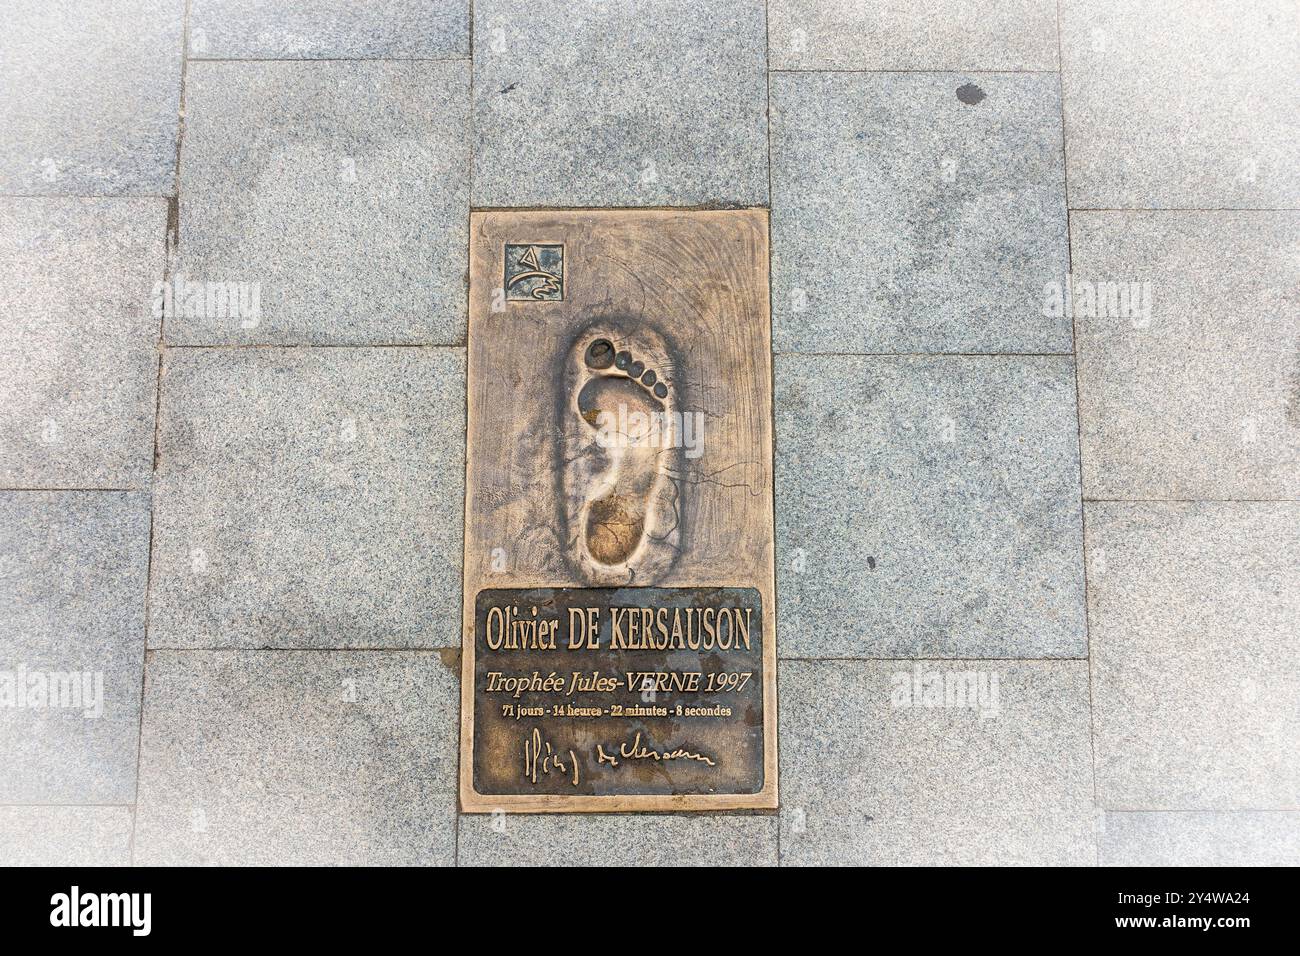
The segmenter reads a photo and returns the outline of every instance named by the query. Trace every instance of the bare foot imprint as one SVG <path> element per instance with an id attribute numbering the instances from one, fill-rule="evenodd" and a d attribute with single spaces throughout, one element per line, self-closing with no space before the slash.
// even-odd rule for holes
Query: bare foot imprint
<path id="1" fill-rule="evenodd" d="M 680 549 L 681 515 L 679 456 L 680 400 L 675 391 L 676 369 L 671 352 L 660 333 L 641 321 L 606 319 L 589 326 L 575 338 L 567 357 L 560 432 L 563 448 L 563 493 L 566 540 L 571 561 L 587 582 L 599 584 L 650 584 L 671 566 Z"/>

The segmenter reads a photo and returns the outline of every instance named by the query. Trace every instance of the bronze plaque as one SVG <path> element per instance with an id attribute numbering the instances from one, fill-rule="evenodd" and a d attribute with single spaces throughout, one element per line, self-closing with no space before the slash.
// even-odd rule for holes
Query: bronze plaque
<path id="1" fill-rule="evenodd" d="M 471 215 L 471 244 L 460 796 L 463 810 L 540 812 L 775 808 L 777 799 L 772 516 L 771 363 L 766 210 L 479 212 Z"/>

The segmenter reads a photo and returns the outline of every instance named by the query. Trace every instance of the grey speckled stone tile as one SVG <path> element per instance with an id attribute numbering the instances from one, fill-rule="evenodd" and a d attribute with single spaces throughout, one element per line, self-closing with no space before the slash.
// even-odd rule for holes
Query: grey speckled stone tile
<path id="1" fill-rule="evenodd" d="M 1056 70 L 1058 60 L 1057 15 L 1055 0 L 874 0 L 870 3 L 851 0 L 769 0 L 771 68 L 775 69 L 822 70 Z"/>
<path id="2" fill-rule="evenodd" d="M 116 0 L 112 3 L 88 3 L 75 0 L 8 0 L 4 6 L 4 24 L 0 39 L 0 193 L 108 195 L 174 195 L 182 57 L 183 0 Z"/>
<path id="3" fill-rule="evenodd" d="M 132 822 L 130 808 L 125 806 L 2 806 L 0 810 L 0 866 L 129 866 Z"/>
<path id="4" fill-rule="evenodd" d="M 1102 831 L 1100 837 L 1100 863 L 1105 866 L 1293 866 L 1300 860 L 1300 812 L 1238 812 L 1152 812 L 1106 813 L 1102 816 Z"/>
<path id="5" fill-rule="evenodd" d="M 1069 320 L 1044 314 L 1044 284 L 1062 280 L 1067 268 L 1067 232 L 1058 81 L 1056 75 L 927 73 L 876 74 L 777 74 L 772 77 L 772 194 L 774 349 L 782 352 L 1069 352 L 1072 348 Z"/>
<path id="6" fill-rule="evenodd" d="M 1295 498 L 1300 495 L 1300 332 L 1296 324 L 1296 289 L 1300 287 L 1300 212 L 1077 212 L 1071 218 L 1075 283 L 1148 283 L 1150 313 L 1076 317 L 1084 490 L 1087 497 L 1155 499 Z M 1088 310 L 1088 298 L 1075 295 L 1076 309 Z"/>
<path id="7" fill-rule="evenodd" d="M 17 198 L 0 200 L 0 369 L 0 485 L 9 487 L 118 488 L 147 486 L 152 468 L 159 319 L 152 314 L 153 285 L 163 278 L 166 208 L 163 199 L 63 199 Z"/>
<path id="8" fill-rule="evenodd" d="M 149 653 L 141 750 L 141 780 L 136 833 L 136 862 L 151 865 L 424 865 L 453 862 L 457 752 L 458 655 L 453 652 L 160 652 Z"/>
<path id="9" fill-rule="evenodd" d="M 1289 0 L 1063 0 L 1061 22 L 1070 203 L 1072 208 L 1272 208 L 1300 206 L 1300 86 L 1293 80 L 1300 72 L 1300 22 Z"/>
<path id="10" fill-rule="evenodd" d="M 733 0 L 706 4 L 690 0 L 608 0 L 594 5 L 545 0 L 522 4 L 509 0 L 476 0 L 474 7 L 474 117 L 476 136 L 473 197 L 476 206 L 756 205 L 767 204 L 766 45 L 763 0 Z"/>
<path id="11" fill-rule="evenodd" d="M 283 59 L 346 58 L 385 58 L 390 59 L 467 57 L 469 52 L 469 0 L 244 0 L 191 0 L 190 56 L 196 57 Z"/>
<path id="12" fill-rule="evenodd" d="M 1098 799 L 1105 810 L 1300 809 L 1300 763 L 1296 759 L 1296 741 L 1300 739 L 1300 676 L 1294 664 L 1300 656 L 1300 503 L 1097 503 L 1088 505 L 1086 518 Z"/>
<path id="13" fill-rule="evenodd" d="M 147 494 L 106 492 L 0 492 L 0 750 L 6 771 L 0 775 L 0 803 L 129 803 L 134 801 L 149 539 L 149 500 Z"/>
<path id="14" fill-rule="evenodd" d="M 469 183 L 468 64 L 461 62 L 191 63 L 187 76 L 178 274 L 190 283 L 258 283 L 256 315 L 188 305 L 167 318 L 164 334 L 171 344 L 455 344 L 464 340 L 466 253 Z"/>
<path id="15" fill-rule="evenodd" d="M 1095 860 L 1087 662 L 805 662 L 785 661 L 779 673 L 782 778 L 781 845 L 782 864 L 985 865 L 1028 864 L 1090 864 Z M 936 697 L 931 689 L 946 684 L 950 689 Z"/>
<path id="16" fill-rule="evenodd" d="M 164 362 L 159 465 L 156 480 L 150 647 L 439 647 L 459 645 L 464 453 L 464 353 L 458 349 L 230 349 L 170 351 Z"/>
<path id="17" fill-rule="evenodd" d="M 781 654 L 788 657 L 1084 657 L 1087 653 L 1084 613 L 1081 518 L 1073 367 L 1068 357 L 842 357 L 787 355 L 775 358 L 776 528 Z"/>
<path id="18" fill-rule="evenodd" d="M 776 865 L 777 859 L 777 819 L 773 816 L 739 815 L 589 815 L 461 815 L 459 825 L 458 863 L 471 866 L 597 866 L 601 867 L 748 866 Z"/>

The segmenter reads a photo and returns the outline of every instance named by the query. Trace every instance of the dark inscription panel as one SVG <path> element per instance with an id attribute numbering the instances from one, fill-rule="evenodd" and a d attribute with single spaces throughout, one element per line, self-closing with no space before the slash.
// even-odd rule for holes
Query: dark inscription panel
<path id="1" fill-rule="evenodd" d="M 751 588 L 643 588 L 499 589 L 479 591 L 475 606 L 474 788 L 479 794 L 604 795 L 753 794 L 763 789 L 763 619 L 760 592 Z"/>

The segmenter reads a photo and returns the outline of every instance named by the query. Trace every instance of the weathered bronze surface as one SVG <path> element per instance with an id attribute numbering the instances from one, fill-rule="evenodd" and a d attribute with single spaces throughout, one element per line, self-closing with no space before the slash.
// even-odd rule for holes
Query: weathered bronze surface
<path id="1" fill-rule="evenodd" d="M 758 793 L 763 787 L 763 624 L 761 599 L 756 589 L 678 588 L 541 589 L 482 590 L 476 603 L 474 779 L 480 794 L 661 794 Z"/>
<path id="2" fill-rule="evenodd" d="M 777 801 L 772 515 L 771 367 L 767 211 L 578 211 L 482 212 L 471 215 L 471 236 L 460 795 L 463 810 L 541 812 L 774 808 Z M 590 640 L 568 646 L 582 617 Z"/>

